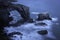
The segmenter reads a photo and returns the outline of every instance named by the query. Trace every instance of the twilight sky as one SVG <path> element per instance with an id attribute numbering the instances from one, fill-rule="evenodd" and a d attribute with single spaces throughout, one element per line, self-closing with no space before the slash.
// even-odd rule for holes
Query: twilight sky
<path id="1" fill-rule="evenodd" d="M 30 8 L 30 12 L 48 12 L 52 14 L 53 15 L 59 16 L 60 10 L 59 12 L 60 8 L 60 0 L 18 0 L 18 3 L 28 6 Z"/>

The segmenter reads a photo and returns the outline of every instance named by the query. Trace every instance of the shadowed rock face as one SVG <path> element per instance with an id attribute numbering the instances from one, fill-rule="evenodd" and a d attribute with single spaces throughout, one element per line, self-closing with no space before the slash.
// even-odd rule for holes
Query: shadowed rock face
<path id="1" fill-rule="evenodd" d="M 3 31 L 4 30 L 4 27 L 8 26 L 9 28 L 12 25 L 8 23 L 14 19 L 10 16 L 10 11 L 12 11 L 15 10 L 19 12 L 19 15 L 21 15 L 23 20 L 21 23 L 21 20 L 19 21 L 16 24 L 18 23 L 18 25 L 21 25 L 19 23 L 20 22 L 21 24 L 23 23 L 29 19 L 29 7 L 20 4 L 11 4 L 11 3 L 8 3 L 8 0 L 0 0 L 0 40 L 10 40 L 10 38 L 7 36 L 7 34 L 5 34 L 5 32 Z M 15 0 L 10 0 L 10 2 L 15 2 Z M 6 2 L 5 1 L 6 1 Z M 5 2 L 5 3 L 4 2 Z M 13 25 L 13 24 L 12 24 Z M 15 24 L 14 25 L 15 25 Z"/>
<path id="2" fill-rule="evenodd" d="M 2 15 L 0 12 L 0 27 L 3 26 L 1 27 L 6 26 L 8 26 L 10 21 L 14 19 L 13 18 L 8 16 L 10 15 L 6 13 L 2 13 Z"/>
<path id="3" fill-rule="evenodd" d="M 6 26 L 9 25 L 9 22 L 13 20 L 13 18 L 12 17 L 9 17 L 10 14 L 10 11 L 12 11 L 15 10 L 19 12 L 19 15 L 21 15 L 22 19 L 25 21 L 29 20 L 31 18 L 29 17 L 29 7 L 25 6 L 25 5 L 21 5 L 21 4 L 12 4 L 13 3 L 7 2 L 7 1 L 15 1 L 15 0 L 8 0 L 5 2 L 3 0 L 0 0 L 1 2 L 0 2 L 0 24 L 3 26 L 3 24 Z M 4 16 L 6 16 L 4 17 Z M 2 22 L 3 22 L 3 23 Z M 6 24 L 6 25 L 5 24 Z"/>

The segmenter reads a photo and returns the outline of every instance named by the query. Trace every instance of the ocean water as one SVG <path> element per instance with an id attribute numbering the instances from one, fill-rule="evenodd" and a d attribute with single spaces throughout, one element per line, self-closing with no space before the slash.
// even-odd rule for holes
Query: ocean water
<path id="1" fill-rule="evenodd" d="M 59 12 L 60 8 L 60 0 L 20 0 L 22 1 L 17 0 L 20 1 L 18 3 L 25 5 L 29 7 L 31 12 L 49 12 L 49 14 L 53 17 L 58 18 L 58 21 L 56 21 L 58 25 L 56 25 L 54 23 L 53 28 L 53 32 L 56 37 L 56 40 L 60 40 L 60 11 Z M 46 40 L 51 40 L 53 39 L 46 38 Z M 32 17 L 33 17 L 33 16 L 32 15 Z M 58 24 L 58 23 L 59 23 L 59 24 Z"/>
<path id="2" fill-rule="evenodd" d="M 10 37 L 11 39 L 16 40 L 57 40 L 58 39 L 55 34 L 57 29 L 55 29 L 57 25 L 58 27 L 59 23 L 57 22 L 58 20 L 57 16 L 56 18 L 53 18 L 52 16 L 52 20 L 48 20 L 38 21 L 31 23 L 27 23 L 29 22 L 23 24 L 19 26 L 14 27 L 12 26 L 3 28 L 6 30 L 4 30 L 7 35 L 8 35 L 14 32 L 22 33 L 23 35 L 18 34 L 14 34 L 11 36 Z M 11 17 L 12 15 L 14 19 L 11 23 L 15 23 L 19 20 L 21 19 L 17 19 L 22 17 L 18 15 L 16 15 L 16 14 L 19 14 L 15 11 L 14 12 L 13 12 L 12 11 Z M 37 32 L 42 30 L 47 30 L 48 32 L 48 34 L 44 35 L 38 34 Z M 44 26 L 39 25 L 35 25 L 36 22 L 39 23 L 37 22 L 42 22 L 48 24 Z M 17 13 L 15 14 L 13 13 L 16 12 L 14 13 Z"/>

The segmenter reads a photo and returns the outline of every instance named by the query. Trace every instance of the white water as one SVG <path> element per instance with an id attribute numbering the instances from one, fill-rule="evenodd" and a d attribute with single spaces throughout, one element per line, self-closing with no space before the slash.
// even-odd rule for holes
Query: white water
<path id="1" fill-rule="evenodd" d="M 14 35 L 12 36 L 14 37 L 9 37 L 14 40 L 45 40 L 45 37 L 52 38 L 52 39 L 56 39 L 57 38 L 53 35 L 52 28 L 54 26 L 52 26 L 55 22 L 56 20 L 57 22 L 57 18 L 52 18 L 52 22 L 51 20 L 43 20 L 42 22 L 46 23 L 48 25 L 46 26 L 42 26 L 38 25 L 40 26 L 35 25 L 35 23 L 26 23 L 16 27 L 10 26 L 12 27 L 7 27 L 3 28 L 6 30 L 4 30 L 7 34 L 8 35 L 10 33 L 15 32 L 19 32 L 23 34 L 22 39 L 21 39 L 21 35 L 16 35 L 18 34 Z M 48 34 L 46 35 L 41 35 L 36 32 L 41 30 L 47 30 L 48 32 Z M 17 20 L 18 20 L 18 18 L 14 18 Z M 15 20 L 14 22 L 16 22 Z M 38 22 L 38 21 L 37 20 L 37 22 Z"/>

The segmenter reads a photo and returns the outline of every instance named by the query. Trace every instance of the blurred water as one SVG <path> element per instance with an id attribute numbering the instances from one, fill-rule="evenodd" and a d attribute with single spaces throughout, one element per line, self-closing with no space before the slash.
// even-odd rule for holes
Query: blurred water
<path id="1" fill-rule="evenodd" d="M 25 5 L 30 7 L 30 11 L 33 12 L 47 12 L 45 11 L 49 12 L 52 17 L 57 17 L 58 19 L 57 23 L 59 23 L 59 25 L 55 25 L 54 23 L 53 27 L 54 25 L 53 30 L 53 31 L 55 35 L 57 38 L 56 40 L 60 40 L 60 0 L 19 0 L 21 1 L 17 0 L 20 1 L 18 3 Z M 46 40 L 53 40 L 48 38 L 47 38 Z"/>
<path id="2" fill-rule="evenodd" d="M 57 40 L 60 40 L 60 0 L 18 0 L 18 3 L 28 6 L 30 8 L 30 12 L 49 12 L 49 14 L 53 17 L 58 18 L 58 20 L 59 21 L 53 22 L 57 24 L 53 24 L 52 31 L 54 35 L 56 38 L 56 39 Z M 18 19 L 19 20 L 18 18 L 20 18 L 15 16 L 17 16 L 14 12 L 15 17 L 14 15 L 14 21 L 11 23 L 15 23 Z M 44 40 L 56 40 L 55 39 L 47 38 L 45 36 L 46 39 Z M 33 17 L 37 15 L 32 15 L 30 16 L 35 18 L 36 17 Z M 42 36 L 40 40 L 44 39 L 43 38 Z M 54 38 L 51 36 L 50 36 L 50 37 Z M 17 30 L 19 30 L 18 28 Z M 11 28 L 12 28 L 12 27 L 11 26 Z M 10 29 L 10 28 L 9 27 L 9 29 Z M 14 30 L 14 29 L 13 28 L 13 30 Z M 22 30 L 22 29 L 21 28 L 21 30 Z M 12 31 L 12 30 L 11 29 L 11 31 Z M 27 31 L 27 30 L 26 29 L 26 31 Z M 30 31 L 30 30 L 29 29 L 29 31 Z M 33 34 L 33 33 L 32 32 L 32 34 Z M 37 35 L 37 34 L 36 33 L 36 35 Z M 30 36 L 30 35 L 29 34 L 29 36 Z M 33 38 L 33 37 L 32 36 L 32 38 Z M 39 37 L 38 36 L 38 38 L 39 38 Z M 38 39 L 37 38 L 37 40 L 38 40 Z"/>
<path id="3" fill-rule="evenodd" d="M 12 33 L 12 32 L 21 32 L 24 35 L 22 36 L 22 40 L 56 40 L 57 37 L 54 35 L 53 30 L 55 28 L 52 25 L 56 25 L 56 21 L 59 20 L 57 18 L 52 18 L 52 21 L 51 20 L 44 20 L 42 22 L 46 23 L 47 24 L 47 26 L 36 26 L 35 23 L 28 23 L 26 24 L 26 23 L 16 27 L 13 27 L 14 26 L 6 27 L 4 28 L 6 33 L 7 33 L 8 36 L 10 33 Z M 16 14 L 14 14 L 15 11 L 12 12 L 13 13 L 12 15 L 13 15 L 13 17 L 15 20 L 13 20 L 14 21 L 13 23 L 14 23 L 19 20 L 18 18 L 20 18 L 21 16 L 17 15 L 17 13 Z M 37 31 L 46 30 L 48 31 L 48 34 L 47 35 L 40 35 L 37 33 Z M 13 40 L 21 40 L 20 35 L 16 35 L 12 37 Z M 31 14 L 31 16 L 33 15 Z M 35 14 L 34 16 L 36 16 Z M 36 21 L 39 22 L 39 21 Z M 15 20 L 17 20 L 15 21 Z M 54 30 L 55 31 L 55 30 Z M 16 39 L 15 38 L 16 38 Z"/>

